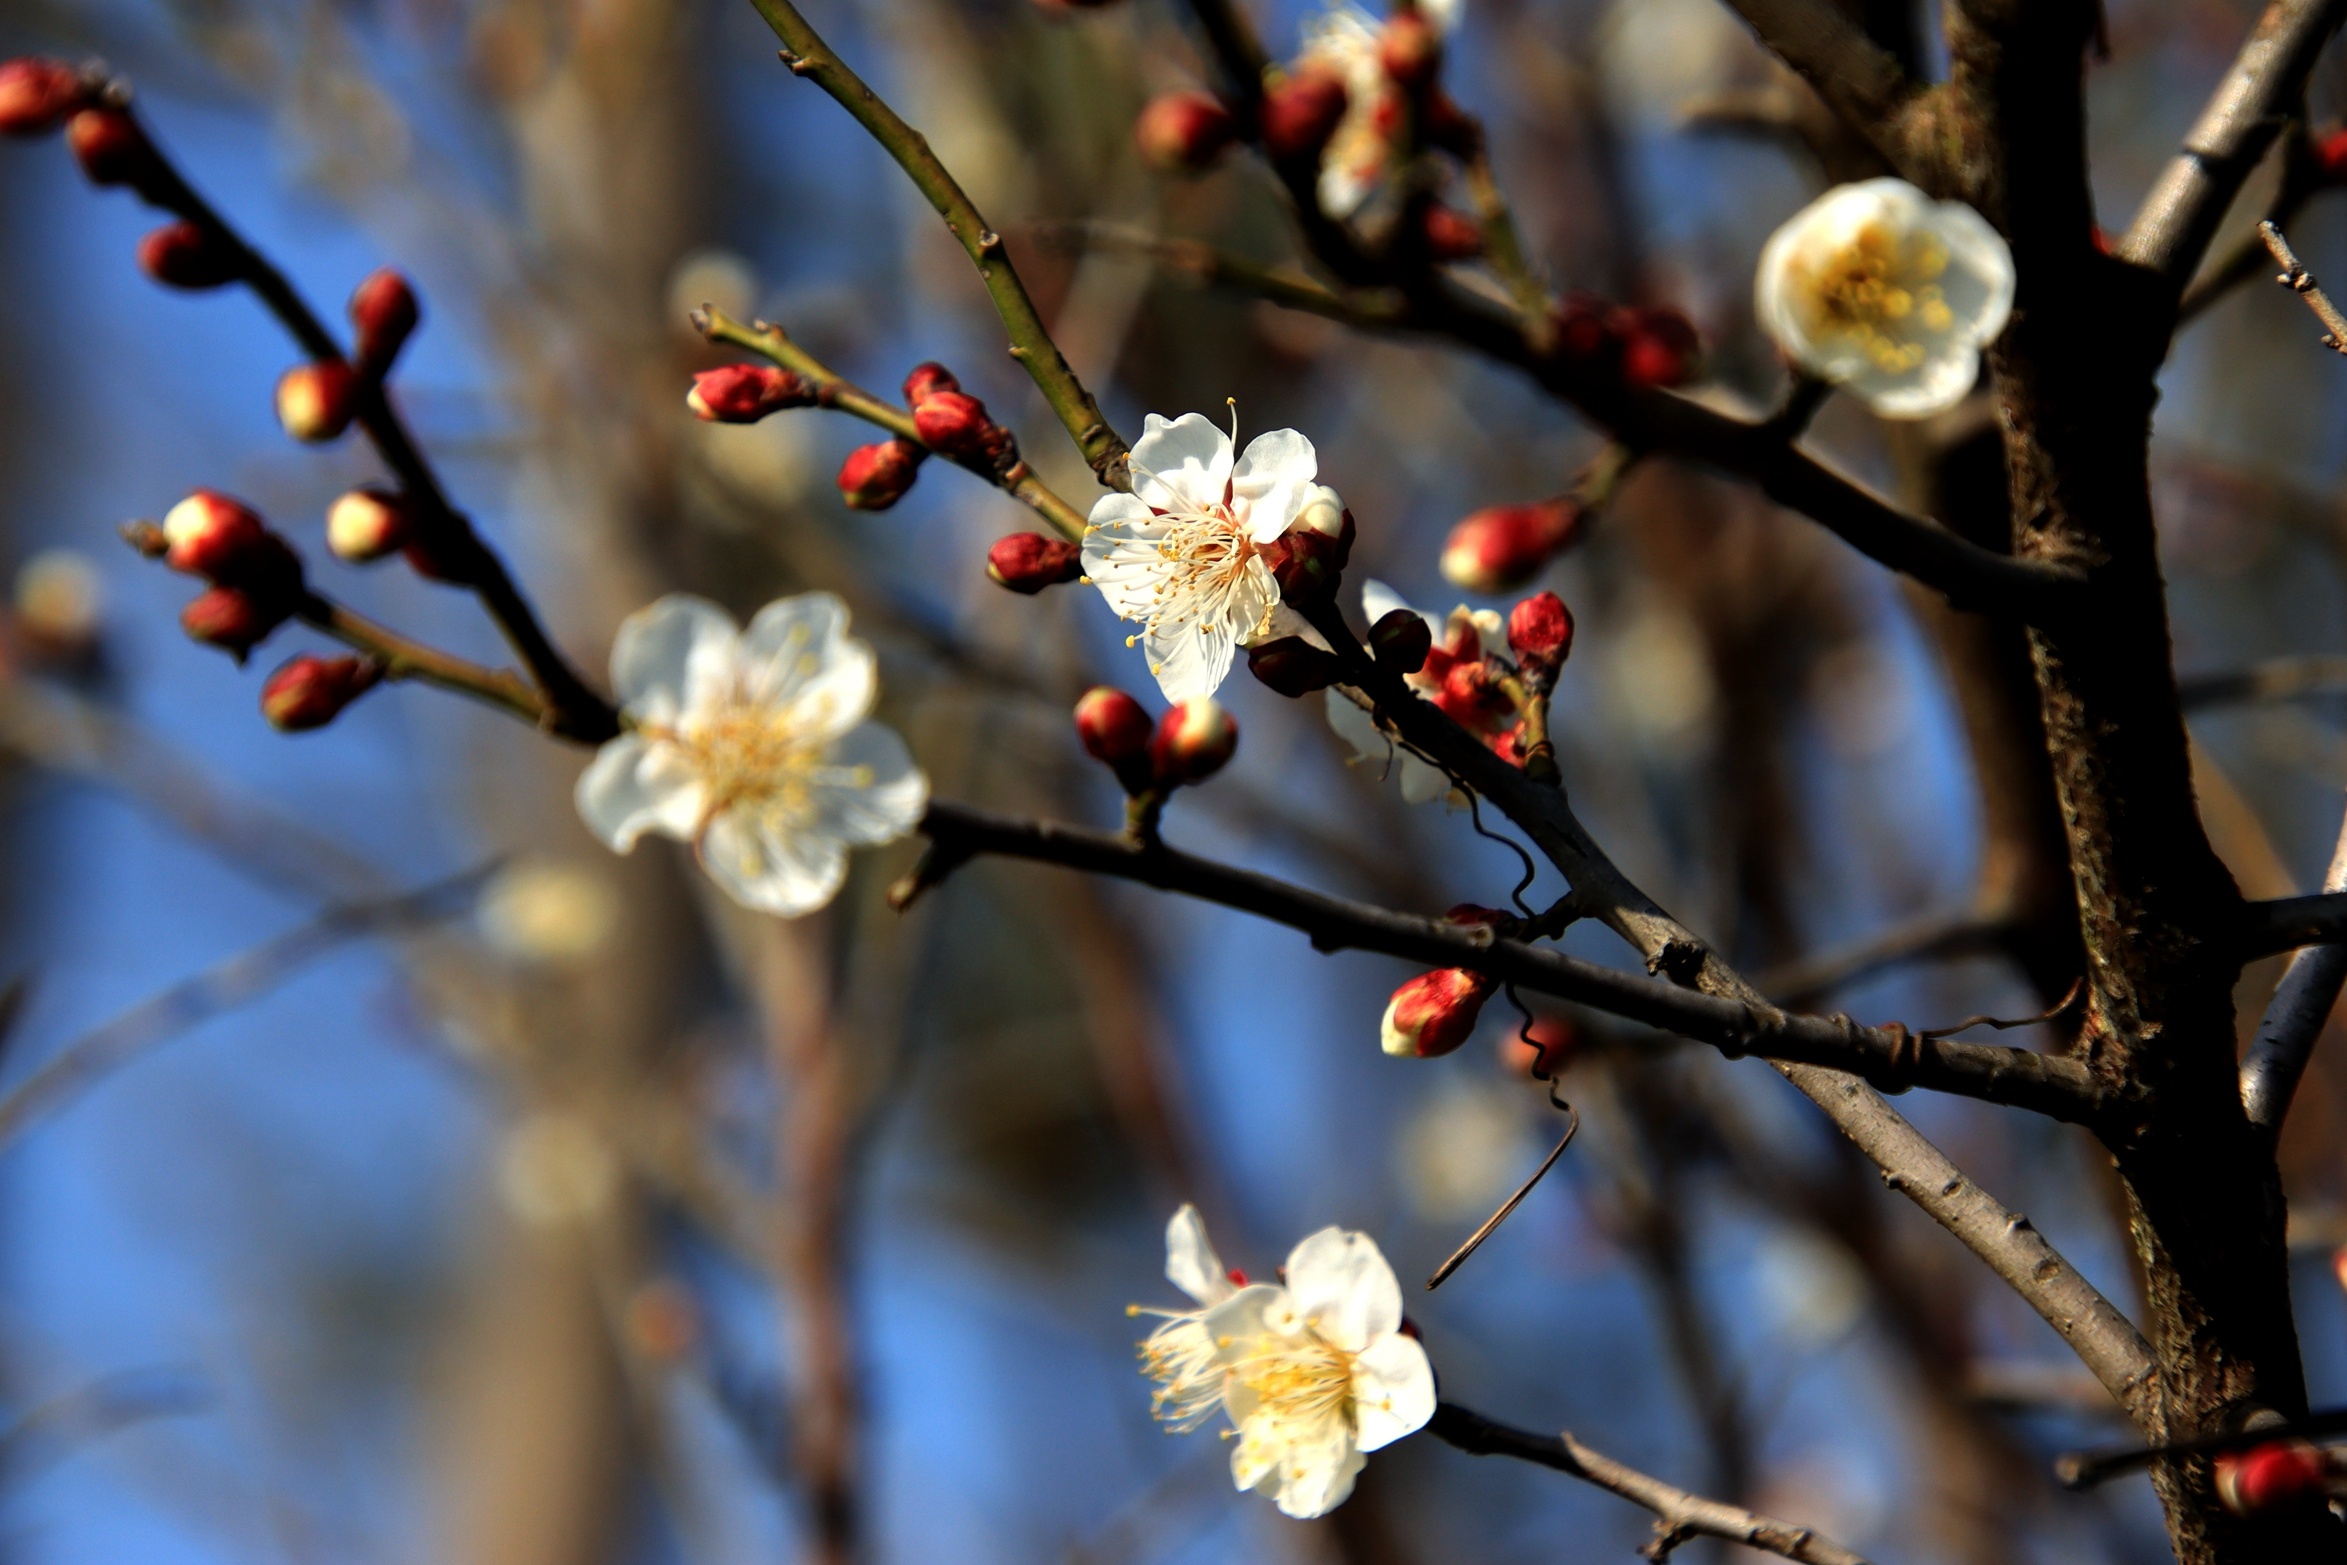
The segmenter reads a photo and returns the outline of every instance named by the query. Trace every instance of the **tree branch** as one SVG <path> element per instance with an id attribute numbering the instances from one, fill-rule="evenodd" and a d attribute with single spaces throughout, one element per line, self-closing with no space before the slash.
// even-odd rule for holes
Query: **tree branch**
<path id="1" fill-rule="evenodd" d="M 2243 962 L 2301 947 L 2347 943 L 2347 891 L 2243 903 L 2235 932 L 2233 954 Z"/>
<path id="2" fill-rule="evenodd" d="M 2347 655 L 2309 655 L 2273 659 L 2239 670 L 2180 678 L 2179 697 L 2185 710 L 2237 703 L 2260 703 L 2301 697 L 2347 693 Z"/>
<path id="3" fill-rule="evenodd" d="M 1700 1497 L 1597 1453 L 1567 1432 L 1545 1436 L 1505 1425 L 1447 1401 L 1440 1404 L 1426 1428 L 1428 1434 L 1472 1455 L 1507 1455 L 1554 1469 L 1596 1485 L 1655 1514 L 1655 1538 L 1639 1550 L 1648 1560 L 1663 1561 L 1679 1546 L 1696 1537 L 1722 1538 L 1808 1565 L 1867 1565 L 1867 1560 L 1806 1527 L 1780 1521 L 1723 1502 Z"/>
<path id="4" fill-rule="evenodd" d="M 2305 947 L 2295 954 L 2267 1008 L 2240 1069 L 2240 1092 L 2249 1123 L 2270 1143 L 2277 1139 L 2293 1096 L 2322 1029 L 2347 982 L 2347 943 Z M 2323 884 L 2325 893 L 2347 892 L 2347 819 L 2343 819 L 2341 834 Z"/>
<path id="5" fill-rule="evenodd" d="M 2347 11 L 2347 0 L 2273 0 L 2184 142 L 2143 203 L 2115 251 L 2120 258 L 2161 274 L 2179 294 L 2199 265 L 2226 211 L 2281 129 L 2289 108 L 2303 93 L 2306 80 L 2322 48 Z"/>
<path id="6" fill-rule="evenodd" d="M 529 683 L 508 670 L 490 668 L 425 645 L 393 631 L 316 592 L 306 592 L 296 617 L 373 658 L 388 680 L 413 680 L 465 695 L 501 709 L 539 728 L 550 728 L 548 704 Z"/>
<path id="7" fill-rule="evenodd" d="M 1090 392 L 1082 385 L 1053 341 L 1008 256 L 1002 238 L 985 220 L 918 131 L 911 127 L 834 53 L 790 0 L 750 0 L 785 46 L 781 58 L 794 74 L 811 80 L 836 99 L 897 162 L 940 216 L 975 265 L 1009 336 L 1012 356 L 1020 362 L 1103 484 L 1119 490 L 1131 487 L 1124 461 L 1129 447 L 1108 424 Z"/>
<path id="8" fill-rule="evenodd" d="M 2347 355 L 2347 320 L 2298 257 L 2275 221 L 2269 218 L 2258 223 L 2259 237 L 2274 261 L 2284 269 L 2276 280 L 2297 294 L 2326 329 L 2321 345 Z"/>
<path id="9" fill-rule="evenodd" d="M 1731 1058 L 1749 1054 L 1849 1071 L 1898 1092 L 1912 1086 L 2021 1107 L 2073 1122 L 2091 1122 L 2107 1107 L 2082 1063 L 2025 1049 L 1923 1037 L 1898 1024 L 1866 1028 L 1847 1018 L 1788 1014 L 1768 1005 L 1695 992 L 1470 927 L 1338 898 L 1130 837 L 1047 822 L 1012 819 L 943 801 L 932 803 L 919 828 L 933 844 L 922 867 L 898 890 L 901 905 L 975 855 L 1023 858 L 1125 879 L 1246 911 L 1300 930 L 1321 950 L 1365 949 L 1438 967 L 1460 967 L 1712 1045 Z"/>
<path id="10" fill-rule="evenodd" d="M 1994 950 L 2013 928 L 2010 919 L 1986 918 L 1969 909 L 1948 913 L 1934 913 L 1904 922 L 1837 949 L 1760 973 L 1754 982 L 1781 1005 L 1808 1006 L 1828 993 L 1900 965 Z"/>
<path id="11" fill-rule="evenodd" d="M 1932 171 L 1917 156 L 1902 128 L 1903 114 L 1925 90 L 1891 53 L 1875 42 L 1846 10 L 1825 0 L 1726 0 L 1770 51 L 1801 76 L 1839 117 L 1870 144 L 1894 170 L 1927 189 L 1936 186 Z"/>
<path id="12" fill-rule="evenodd" d="M 733 345 L 761 355 L 815 384 L 820 405 L 854 415 L 926 450 L 909 411 L 886 401 L 840 376 L 789 337 L 780 326 L 762 320 L 746 326 L 710 305 L 695 311 L 692 324 L 710 341 Z M 1081 541 L 1087 518 L 1040 479 L 1023 459 L 1000 475 L 981 460 L 948 459 L 1031 507 L 1068 541 Z"/>

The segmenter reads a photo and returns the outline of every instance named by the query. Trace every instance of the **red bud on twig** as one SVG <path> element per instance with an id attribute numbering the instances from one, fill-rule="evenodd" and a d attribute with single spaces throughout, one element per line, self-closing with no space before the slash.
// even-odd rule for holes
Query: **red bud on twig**
<path id="1" fill-rule="evenodd" d="M 1511 611 L 1506 625 L 1509 644 L 1524 672 L 1546 684 L 1569 655 L 1574 635 L 1574 621 L 1568 609 L 1555 593 L 1545 591 L 1520 601 Z"/>
<path id="2" fill-rule="evenodd" d="M 1280 587 L 1284 600 L 1302 605 L 1332 592 L 1338 584 L 1355 537 L 1354 520 L 1335 491 L 1325 486 L 1315 486 L 1285 533 L 1263 549 L 1264 558 Z"/>
<path id="3" fill-rule="evenodd" d="M 407 504 L 402 495 L 371 485 L 344 493 L 329 507 L 326 517 L 326 536 L 329 550 L 341 559 L 354 563 L 371 563 L 401 551 L 408 545 L 413 527 Z"/>
<path id="4" fill-rule="evenodd" d="M 354 656 L 323 657 L 305 653 L 290 660 L 269 676 L 260 695 L 263 715 L 274 727 L 290 732 L 311 730 L 324 726 L 383 677 L 381 664 Z"/>
<path id="5" fill-rule="evenodd" d="M 2235 1516 L 2251 1516 L 2320 1500 L 2328 1465 L 2321 1450 L 2305 1440 L 2283 1439 L 2241 1450 L 2218 1453 L 2213 1462 L 2213 1480 L 2221 1505 Z"/>
<path id="6" fill-rule="evenodd" d="M 1325 146 L 1345 112 L 1348 95 L 1342 79 L 1325 70 L 1307 69 L 1265 92 L 1258 115 L 1260 139 L 1268 156 L 1280 161 L 1317 155 Z"/>
<path id="7" fill-rule="evenodd" d="M 66 142 L 89 179 L 99 186 L 140 185 L 153 168 L 153 152 L 142 130 L 126 112 L 107 108 L 87 108 L 73 114 L 66 124 Z"/>
<path id="8" fill-rule="evenodd" d="M 180 221 L 155 229 L 141 239 L 137 253 L 138 266 L 151 278 L 168 286 L 191 290 L 214 289 L 236 280 L 240 269 L 235 251 L 208 228 L 193 222 Z"/>
<path id="9" fill-rule="evenodd" d="M 1160 717 L 1150 748 L 1158 781 L 1169 786 L 1199 783 L 1220 770 L 1234 755 L 1239 733 L 1235 722 L 1224 708 L 1209 698 L 1196 698 L 1176 704 Z"/>
<path id="10" fill-rule="evenodd" d="M 1136 142 L 1149 164 L 1168 173 L 1199 172 L 1213 165 L 1237 137 L 1237 119 L 1220 100 L 1204 92 L 1185 90 L 1160 95 L 1144 107 L 1135 124 Z"/>
<path id="11" fill-rule="evenodd" d="M 1032 595 L 1049 586 L 1078 580 L 1083 569 L 1078 545 L 1032 532 L 1009 535 L 997 541 L 988 552 L 987 575 L 996 583 L 1018 593 Z"/>
<path id="12" fill-rule="evenodd" d="M 1283 636 L 1248 648 L 1248 669 L 1257 680 L 1285 697 L 1296 698 L 1327 688 L 1343 678 L 1343 666 L 1334 654 L 1297 636 Z"/>
<path id="13" fill-rule="evenodd" d="M 167 512 L 160 532 L 166 547 L 165 560 L 171 568 L 216 582 L 231 581 L 248 574 L 272 542 L 269 530 L 259 514 L 233 498 L 211 489 L 196 489 Z"/>
<path id="14" fill-rule="evenodd" d="M 22 57 L 0 63 L 0 134 L 28 138 L 52 133 L 90 97 L 90 84 L 79 71 L 60 61 L 36 57 Z"/>
<path id="15" fill-rule="evenodd" d="M 925 454 L 921 447 L 900 439 L 893 439 L 852 449 L 844 461 L 837 480 L 844 502 L 853 510 L 882 511 L 894 505 L 913 485 L 920 462 Z"/>
<path id="16" fill-rule="evenodd" d="M 1406 676 L 1417 673 L 1425 666 L 1432 648 L 1433 632 L 1423 616 L 1407 607 L 1387 611 L 1370 629 L 1367 644 L 1376 660 L 1394 673 Z"/>
<path id="17" fill-rule="evenodd" d="M 915 405 L 913 416 L 917 435 L 934 452 L 953 460 L 992 466 L 1011 447 L 1010 433 L 991 420 L 982 401 L 959 391 L 934 390 Z"/>
<path id="18" fill-rule="evenodd" d="M 1087 692 L 1074 707 L 1074 725 L 1086 753 L 1112 768 L 1128 795 L 1139 796 L 1152 786 L 1152 768 L 1149 753 L 1155 726 L 1144 708 L 1130 695 L 1111 686 L 1098 686 Z"/>
<path id="19" fill-rule="evenodd" d="M 192 639 L 229 651 L 241 665 L 251 650 L 290 617 L 290 611 L 267 603 L 260 597 L 237 588 L 216 585 L 185 605 L 180 618 L 183 629 Z"/>
<path id="20" fill-rule="evenodd" d="M 1698 334 L 1682 312 L 1666 307 L 1646 307 L 1617 311 L 1610 325 L 1620 352 L 1620 368 L 1623 379 L 1633 385 L 1667 387 L 1680 385 L 1692 378 L 1700 345 Z"/>
<path id="21" fill-rule="evenodd" d="M 1499 593 L 1520 585 L 1537 573 L 1554 554 L 1573 542 L 1583 512 L 1571 498 L 1561 497 L 1547 501 L 1489 507 L 1471 514 L 1456 524 L 1446 541 L 1440 560 L 1443 576 L 1456 586 L 1479 593 Z"/>
<path id="22" fill-rule="evenodd" d="M 1430 971 L 1405 983 L 1393 992 L 1381 1022 L 1381 1046 L 1386 1054 L 1398 1057 L 1431 1058 L 1449 1054 L 1461 1046 L 1474 1031 L 1482 1006 L 1496 987 L 1495 980 L 1469 969 L 1453 968 Z"/>
<path id="23" fill-rule="evenodd" d="M 954 374 L 943 365 L 934 361 L 925 361 L 909 372 L 901 388 L 908 407 L 917 408 L 930 397 L 942 392 L 959 392 L 960 384 Z"/>
<path id="24" fill-rule="evenodd" d="M 1456 262 L 1476 258 L 1485 252 L 1485 240 L 1482 228 L 1472 219 L 1452 208 L 1436 203 L 1428 203 L 1423 207 L 1420 221 L 1422 238 L 1428 258 L 1436 262 Z"/>
<path id="25" fill-rule="evenodd" d="M 420 305 L 412 286 L 398 270 L 386 267 L 371 273 L 352 293 L 346 308 L 356 331 L 356 361 L 361 373 L 378 378 L 385 374 L 420 320 Z"/>
<path id="26" fill-rule="evenodd" d="M 755 422 L 781 409 L 814 405 L 816 388 L 802 376 L 775 366 L 739 364 L 698 373 L 685 401 L 697 417 L 706 421 L 743 424 Z"/>
<path id="27" fill-rule="evenodd" d="M 348 428 L 357 410 L 359 378 L 348 364 L 338 359 L 328 359 L 297 366 L 285 372 L 275 387 L 276 413 L 287 435 L 307 443 L 326 443 L 338 438 Z"/>

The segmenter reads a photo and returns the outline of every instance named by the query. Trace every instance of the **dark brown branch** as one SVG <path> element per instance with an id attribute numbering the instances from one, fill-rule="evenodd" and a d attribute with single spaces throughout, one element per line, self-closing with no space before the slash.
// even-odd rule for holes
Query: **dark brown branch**
<path id="1" fill-rule="evenodd" d="M 2311 655 L 2275 659 L 2240 670 L 2180 678 L 2179 697 L 2185 710 L 2238 703 L 2259 703 L 2304 697 L 2347 693 L 2347 655 Z"/>
<path id="2" fill-rule="evenodd" d="M 1552 1468 L 1601 1487 L 1655 1514 L 1655 1537 L 1639 1551 L 1651 1561 L 1664 1561 L 1679 1546 L 1697 1537 L 1721 1538 L 1807 1565 L 1868 1565 L 1864 1558 L 1806 1528 L 1690 1493 L 1591 1450 L 1568 1432 L 1545 1436 L 1502 1424 L 1453 1403 L 1441 1403 L 1425 1430 L 1438 1439 L 1472 1455 L 1505 1455 Z"/>
<path id="3" fill-rule="evenodd" d="M 1920 1037 L 1897 1024 L 1866 1028 L 1845 1017 L 1796 1016 L 1768 1006 L 1699 993 L 1472 928 L 1329 896 L 1250 871 L 1115 834 L 1046 822 L 1015 819 L 936 801 L 920 823 L 936 854 L 948 865 L 986 854 L 1023 858 L 1121 878 L 1246 911 L 1301 930 L 1319 950 L 1365 949 L 1438 967 L 1462 967 L 1711 1045 L 1731 1057 L 1753 1054 L 1847 1071 L 1894 1092 L 1915 1086 L 2011 1105 L 2082 1124 L 2100 1117 L 2107 1105 L 2079 1062 L 2024 1049 Z"/>
<path id="4" fill-rule="evenodd" d="M 451 501 L 377 377 L 362 376 L 356 418 L 413 508 L 418 544 L 448 578 L 471 589 L 522 660 L 545 699 L 542 720 L 552 733 L 597 744 L 619 732 L 616 709 L 586 683 L 552 642 L 505 565 Z M 238 276 L 313 360 L 343 361 L 341 346 L 286 278 L 189 185 L 148 131 L 154 171 L 142 179 L 141 192 L 149 200 L 200 227 L 235 260 Z"/>
<path id="5" fill-rule="evenodd" d="M 2197 269 L 2225 213 L 2282 128 L 2290 106 L 2299 100 L 2317 56 L 2347 10 L 2347 0 L 2273 0 L 2176 155 L 2143 203 L 2115 252 L 2120 258 L 2162 274 L 2179 293 Z"/>
<path id="6" fill-rule="evenodd" d="M 2244 903 L 2235 929 L 2234 952 L 2242 961 L 2308 946 L 2347 943 L 2347 891 L 2326 893 Z"/>

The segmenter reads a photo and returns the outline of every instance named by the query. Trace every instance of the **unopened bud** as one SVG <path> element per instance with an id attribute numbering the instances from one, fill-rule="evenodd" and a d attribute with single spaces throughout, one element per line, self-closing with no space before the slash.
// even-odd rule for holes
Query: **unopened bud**
<path id="1" fill-rule="evenodd" d="M 1617 313 L 1612 323 L 1613 334 L 1620 345 L 1620 370 L 1624 380 L 1636 386 L 1670 387 L 1684 384 L 1693 374 L 1701 341 L 1691 323 L 1677 310 L 1664 307 L 1626 309 Z"/>
<path id="2" fill-rule="evenodd" d="M 1530 580 L 1554 555 L 1573 541 L 1583 512 L 1570 498 L 1561 497 L 1547 501 L 1489 507 L 1471 514 L 1456 524 L 1446 541 L 1440 560 L 1443 576 L 1453 584 L 1470 591 L 1488 594 L 1507 591 Z"/>
<path id="3" fill-rule="evenodd" d="M 1393 672 L 1404 676 L 1417 673 L 1425 666 L 1432 648 L 1432 629 L 1423 616 L 1411 609 L 1395 608 L 1380 617 L 1369 631 L 1368 647 L 1380 664 Z"/>
<path id="4" fill-rule="evenodd" d="M 959 391 L 935 390 L 915 406 L 913 415 L 916 432 L 923 443 L 936 453 L 956 461 L 989 464 L 1002 454 L 1008 443 L 1008 433 L 992 422 L 982 401 Z"/>
<path id="5" fill-rule="evenodd" d="M 698 373 L 685 401 L 697 417 L 705 421 L 742 424 L 755 422 L 781 409 L 809 406 L 815 402 L 815 387 L 801 375 L 771 365 L 736 364 Z"/>
<path id="6" fill-rule="evenodd" d="M 1333 653 L 1298 636 L 1285 636 L 1256 644 L 1248 649 L 1248 669 L 1258 681 L 1291 700 L 1321 690 L 1343 679 L 1343 665 Z"/>
<path id="7" fill-rule="evenodd" d="M 209 229 L 194 222 L 180 221 L 155 229 L 142 238 L 137 251 L 137 263 L 142 271 L 158 282 L 181 289 L 196 290 L 217 288 L 235 280 L 239 273 L 238 258 L 230 246 Z"/>
<path id="8" fill-rule="evenodd" d="M 954 374 L 939 362 L 925 361 L 909 372 L 902 385 L 903 396 L 908 407 L 917 408 L 931 396 L 944 392 L 959 392 L 960 384 Z"/>
<path id="9" fill-rule="evenodd" d="M 2308 148 L 2308 156 L 2318 179 L 2325 184 L 2347 184 L 2347 126 L 2311 139 Z"/>
<path id="10" fill-rule="evenodd" d="M 1307 69 L 1265 92 L 1258 113 L 1259 134 L 1266 153 L 1277 162 L 1319 155 L 1345 113 L 1348 90 L 1339 76 L 1324 69 Z"/>
<path id="11" fill-rule="evenodd" d="M 1193 698 L 1170 707 L 1160 718 L 1150 746 L 1157 779 L 1168 786 L 1200 783 L 1220 770 L 1233 756 L 1239 738 L 1236 722 L 1224 708 L 1210 698 Z"/>
<path id="12" fill-rule="evenodd" d="M 257 513 L 231 497 L 209 489 L 197 489 L 174 506 L 165 516 L 161 534 L 167 546 L 166 563 L 173 569 L 221 583 L 246 575 L 270 542 L 270 531 Z"/>
<path id="13" fill-rule="evenodd" d="M 1516 603 L 1507 620 L 1508 643 L 1522 668 L 1535 676 L 1552 676 L 1569 655 L 1574 635 L 1574 621 L 1568 609 L 1555 593 L 1545 591 Z"/>
<path id="14" fill-rule="evenodd" d="M 402 495 L 373 486 L 350 490 L 331 503 L 326 516 L 326 538 L 329 549 L 339 558 L 354 563 L 372 563 L 406 548 L 412 530 L 409 509 Z"/>
<path id="15" fill-rule="evenodd" d="M 1616 344 L 1613 329 L 1614 311 L 1602 300 L 1588 294 L 1576 293 L 1567 296 L 1556 308 L 1550 321 L 1557 354 L 1565 360 L 1584 363 L 1596 360 L 1611 352 Z"/>
<path id="16" fill-rule="evenodd" d="M 995 582 L 1015 592 L 1032 595 L 1049 586 L 1077 580 L 1082 572 L 1080 548 L 1074 543 L 1029 532 L 1010 535 L 998 540 L 988 551 L 987 575 Z"/>
<path id="17" fill-rule="evenodd" d="M 152 169 L 152 150 L 138 124 L 124 111 L 108 108 L 85 108 L 73 114 L 66 124 L 67 144 L 88 178 L 97 185 L 108 186 L 140 183 Z"/>
<path id="18" fill-rule="evenodd" d="M 1449 1054 L 1465 1043 L 1475 1027 L 1482 1006 L 1496 987 L 1496 980 L 1466 968 L 1434 969 L 1405 983 L 1394 991 L 1381 1023 L 1381 1046 L 1386 1054 L 1397 1057 L 1431 1058 Z"/>
<path id="19" fill-rule="evenodd" d="M 1334 590 L 1339 581 L 1355 537 L 1354 521 L 1336 491 L 1324 485 L 1314 485 L 1307 493 L 1289 529 L 1262 551 L 1286 601 L 1303 605 Z"/>
<path id="20" fill-rule="evenodd" d="M 363 374 L 379 377 L 386 372 L 420 319 L 420 305 L 412 286 L 398 270 L 386 267 L 378 269 L 361 282 L 348 300 L 347 310 L 356 332 L 356 361 Z"/>
<path id="21" fill-rule="evenodd" d="M 295 732 L 316 729 L 332 721 L 347 706 L 381 679 L 381 664 L 354 656 L 323 657 L 302 653 L 281 666 L 264 683 L 260 705 L 266 720 L 282 731 Z"/>
<path id="22" fill-rule="evenodd" d="M 1167 173 L 1196 172 L 1210 167 L 1237 137 L 1237 121 L 1228 108 L 1215 96 L 1194 90 L 1167 93 L 1152 100 L 1142 111 L 1135 124 L 1136 141 L 1146 161 Z"/>
<path id="23" fill-rule="evenodd" d="M 60 61 L 35 57 L 23 57 L 0 63 L 0 134 L 18 137 L 34 137 L 54 132 L 89 97 L 89 86 L 78 70 Z"/>
<path id="24" fill-rule="evenodd" d="M 1454 662 L 1444 674 L 1440 690 L 1433 696 L 1433 703 L 1462 726 L 1476 732 L 1486 732 L 1516 715 L 1516 697 L 1500 674 L 1485 660 Z"/>
<path id="25" fill-rule="evenodd" d="M 1484 254 L 1485 240 L 1481 226 L 1458 210 L 1436 203 L 1429 203 L 1421 210 L 1421 234 L 1428 259 L 1437 262 L 1454 262 L 1472 259 Z"/>
<path id="26" fill-rule="evenodd" d="M 289 612 L 239 588 L 219 586 L 208 589 L 184 607 L 180 619 L 184 632 L 194 640 L 229 651 L 241 665 L 250 650 L 290 617 Z"/>
<path id="27" fill-rule="evenodd" d="M 1088 754 L 1112 768 L 1129 794 L 1139 794 L 1151 785 L 1149 751 L 1155 727 L 1144 708 L 1130 695 L 1111 686 L 1098 686 L 1087 692 L 1074 707 L 1074 723 L 1079 739 Z"/>
<path id="28" fill-rule="evenodd" d="M 2245 1450 L 2220 1453 L 2213 1462 L 2213 1481 L 2221 1505 L 2235 1516 L 2251 1516 L 2318 1500 L 2323 1493 L 2327 1462 L 2321 1450 L 2303 1439 L 2282 1439 Z"/>
<path id="29" fill-rule="evenodd" d="M 1429 84 L 1440 69 L 1443 42 L 1438 31 L 1420 11 L 1398 11 L 1387 20 L 1378 38 L 1379 62 L 1390 80 L 1408 92 Z"/>
<path id="30" fill-rule="evenodd" d="M 324 443 L 336 439 L 347 429 L 357 411 L 359 384 L 357 375 L 348 364 L 338 359 L 327 359 L 296 366 L 279 378 L 275 394 L 276 413 L 286 434 L 306 443 Z"/>
<path id="31" fill-rule="evenodd" d="M 921 447 L 900 439 L 893 439 L 852 449 L 844 461 L 836 480 L 844 501 L 851 510 L 882 511 L 894 505 L 912 486 L 924 453 Z"/>

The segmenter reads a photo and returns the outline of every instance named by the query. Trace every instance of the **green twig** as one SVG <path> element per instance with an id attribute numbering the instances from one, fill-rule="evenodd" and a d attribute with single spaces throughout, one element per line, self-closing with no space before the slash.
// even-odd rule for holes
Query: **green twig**
<path id="1" fill-rule="evenodd" d="M 751 0 L 785 47 L 780 56 L 793 73 L 811 80 L 828 92 L 890 153 L 945 222 L 977 268 L 1011 341 L 1010 352 L 1023 366 L 1105 486 L 1122 490 L 1131 487 L 1125 461 L 1128 447 L 1107 422 L 1089 391 L 1082 385 L 1051 338 L 1009 258 L 1001 236 L 989 225 L 919 132 L 909 125 L 836 55 L 789 0 Z"/>

